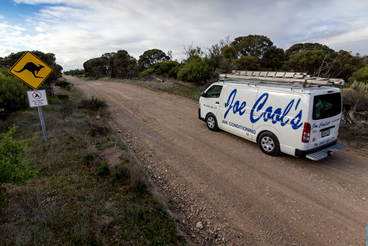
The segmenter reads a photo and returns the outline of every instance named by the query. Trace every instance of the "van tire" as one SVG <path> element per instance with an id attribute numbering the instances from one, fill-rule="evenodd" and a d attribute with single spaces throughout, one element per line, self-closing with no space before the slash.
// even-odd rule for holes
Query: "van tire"
<path id="1" fill-rule="evenodd" d="M 258 143 L 261 150 L 266 154 L 274 156 L 279 155 L 280 155 L 280 149 L 279 142 L 277 138 L 273 133 L 269 132 L 265 132 L 261 134 L 258 140 Z"/>
<path id="2" fill-rule="evenodd" d="M 209 130 L 210 129 L 212 131 L 217 131 L 219 129 L 218 126 L 216 117 L 212 114 L 208 114 L 206 117 L 206 124 Z"/>

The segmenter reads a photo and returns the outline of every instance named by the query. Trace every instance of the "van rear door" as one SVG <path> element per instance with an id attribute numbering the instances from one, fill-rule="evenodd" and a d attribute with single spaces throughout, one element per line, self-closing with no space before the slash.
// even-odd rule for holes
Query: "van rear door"
<path id="1" fill-rule="evenodd" d="M 311 134 L 308 149 L 316 148 L 331 144 L 337 140 L 341 117 L 342 108 L 342 104 L 341 93 L 339 89 L 331 88 L 330 89 L 317 92 L 312 94 L 313 96 L 311 108 L 312 112 L 310 116 Z"/>

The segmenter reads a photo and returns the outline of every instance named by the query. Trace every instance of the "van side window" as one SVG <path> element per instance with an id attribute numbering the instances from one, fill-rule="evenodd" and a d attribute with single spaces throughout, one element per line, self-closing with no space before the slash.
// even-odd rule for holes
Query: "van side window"
<path id="1" fill-rule="evenodd" d="M 208 89 L 206 93 L 207 97 L 215 98 L 219 98 L 221 93 L 222 87 L 221 85 L 216 85 L 212 86 L 212 87 Z"/>
<path id="2" fill-rule="evenodd" d="M 335 116 L 341 113 L 341 93 L 335 93 L 331 94 L 327 94 L 314 97 L 313 112 L 313 117 L 312 115 L 313 120 L 323 119 Z"/>

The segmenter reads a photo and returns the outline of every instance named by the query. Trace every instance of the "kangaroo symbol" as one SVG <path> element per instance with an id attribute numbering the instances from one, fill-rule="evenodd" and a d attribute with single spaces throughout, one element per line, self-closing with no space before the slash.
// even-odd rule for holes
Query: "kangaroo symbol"
<path id="1" fill-rule="evenodd" d="M 20 73 L 24 71 L 24 70 L 28 70 L 29 71 L 33 73 L 31 74 L 33 74 L 35 78 L 42 78 L 44 77 L 39 77 L 35 75 L 43 68 L 45 67 L 39 64 L 39 66 L 38 66 L 31 62 L 28 62 L 23 68 L 23 69 L 19 71 L 15 71 L 15 72 Z"/>

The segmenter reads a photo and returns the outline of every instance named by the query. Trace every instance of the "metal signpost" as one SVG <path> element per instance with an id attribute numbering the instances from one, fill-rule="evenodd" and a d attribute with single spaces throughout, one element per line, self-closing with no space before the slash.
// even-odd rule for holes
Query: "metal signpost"
<path id="1" fill-rule="evenodd" d="M 37 107 L 38 109 L 39 115 L 41 122 L 41 124 L 45 140 L 47 143 L 48 139 L 46 129 L 42 112 L 41 106 L 45 106 L 48 105 L 47 97 L 46 92 L 45 90 L 35 90 L 33 91 L 27 91 L 28 100 L 29 100 L 30 107 Z"/>
<path id="2" fill-rule="evenodd" d="M 44 136 L 46 143 L 48 139 L 41 106 L 48 105 L 47 98 L 45 90 L 37 90 L 53 71 L 53 69 L 40 59 L 31 52 L 25 52 L 23 56 L 10 68 L 9 73 L 21 80 L 26 84 L 34 89 L 34 91 L 28 91 L 27 94 L 29 101 L 30 107 L 37 107 L 38 109 L 39 115 Z"/>

